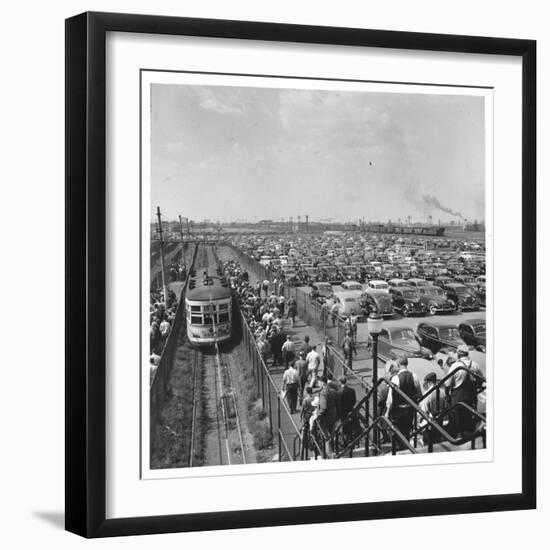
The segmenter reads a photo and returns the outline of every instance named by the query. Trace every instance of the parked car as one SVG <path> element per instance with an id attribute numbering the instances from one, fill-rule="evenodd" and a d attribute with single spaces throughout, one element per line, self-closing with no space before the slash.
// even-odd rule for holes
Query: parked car
<path id="1" fill-rule="evenodd" d="M 382 280 L 376 279 L 374 279 L 369 281 L 367 286 L 369 290 L 376 290 L 383 291 L 387 293 L 389 293 L 389 286 L 387 282 Z"/>
<path id="2" fill-rule="evenodd" d="M 469 275 L 461 274 L 456 276 L 455 277 L 455 281 L 464 285 L 468 287 L 476 289 L 478 287 L 478 283 L 476 281 L 473 276 Z"/>
<path id="3" fill-rule="evenodd" d="M 390 288 L 390 293 L 392 300 L 394 310 L 398 311 L 405 317 L 414 314 L 423 315 L 427 313 L 428 309 L 425 303 L 422 302 L 416 289 L 404 286 L 405 287 L 394 288 Z"/>
<path id="4" fill-rule="evenodd" d="M 342 275 L 336 267 L 331 265 L 329 265 L 322 268 L 325 273 L 325 280 L 331 284 L 341 284 L 343 281 Z"/>
<path id="5" fill-rule="evenodd" d="M 420 278 L 411 278 L 407 280 L 407 286 L 418 288 L 416 287 L 426 286 L 430 285 L 430 283 L 424 279 Z"/>
<path id="6" fill-rule="evenodd" d="M 346 291 L 334 292 L 334 300 L 337 305 L 338 311 L 338 315 L 341 316 L 360 315 L 362 312 L 362 303 L 359 296 L 354 292 Z"/>
<path id="7" fill-rule="evenodd" d="M 409 286 L 407 281 L 404 279 L 398 278 L 395 278 L 388 280 L 388 283 L 391 291 L 392 288 L 407 287 Z"/>
<path id="8" fill-rule="evenodd" d="M 343 290 L 348 291 L 353 291 L 358 292 L 360 296 L 361 295 L 363 291 L 363 287 L 362 286 L 359 282 L 350 280 L 351 281 L 344 281 L 341 286 Z"/>
<path id="9" fill-rule="evenodd" d="M 443 290 L 446 292 L 447 298 L 453 302 L 457 310 L 462 311 L 470 310 L 475 311 L 479 310 L 480 306 L 479 300 L 476 295 L 474 290 L 466 286 L 459 283 L 453 283 L 443 286 Z"/>
<path id="10" fill-rule="evenodd" d="M 394 315 L 391 297 L 389 293 L 383 290 L 377 290 L 369 289 L 364 292 L 362 301 L 363 311 L 367 317 L 370 313 L 377 313 L 384 317 L 390 317 Z"/>
<path id="11" fill-rule="evenodd" d="M 451 313 L 455 311 L 455 304 L 448 299 L 444 291 L 440 287 L 433 285 L 423 286 L 417 288 L 420 300 L 425 306 L 430 315 L 434 315 L 438 313 Z"/>
<path id="12" fill-rule="evenodd" d="M 479 351 L 485 351 L 486 347 L 486 323 L 485 319 L 479 318 L 471 318 L 473 319 L 468 319 L 459 324 L 459 331 L 462 338 L 467 344 L 475 347 Z"/>
<path id="13" fill-rule="evenodd" d="M 443 323 L 439 324 L 423 322 L 417 326 L 417 335 L 421 345 L 431 350 L 434 354 L 442 350 L 454 350 L 460 345 L 465 343 L 461 336 L 457 325 L 452 323 Z"/>
<path id="14" fill-rule="evenodd" d="M 434 279 L 434 285 L 442 287 L 447 285 L 453 283 L 454 281 L 451 277 L 447 276 L 436 276 Z"/>
<path id="15" fill-rule="evenodd" d="M 378 340 L 378 357 L 384 361 L 395 359 L 400 356 L 404 355 L 410 358 L 419 358 L 432 359 L 433 355 L 429 349 L 421 345 L 413 329 L 404 325 L 397 325 L 389 328 L 383 328 L 380 333 Z M 369 336 L 369 342 L 372 337 Z"/>
<path id="16" fill-rule="evenodd" d="M 327 299 L 333 294 L 333 290 L 332 286 L 328 283 L 324 282 L 316 282 L 311 285 L 311 296 L 312 300 L 316 300 L 320 303 L 323 303 Z"/>

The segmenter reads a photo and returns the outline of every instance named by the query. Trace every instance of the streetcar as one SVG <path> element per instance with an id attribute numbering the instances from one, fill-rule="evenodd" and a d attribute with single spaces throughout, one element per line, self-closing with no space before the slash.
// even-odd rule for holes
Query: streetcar
<path id="1" fill-rule="evenodd" d="M 227 341 L 231 338 L 232 330 L 232 301 L 231 290 L 224 276 L 212 276 L 205 272 L 199 276 L 190 277 L 185 299 L 185 309 L 187 325 L 187 336 L 190 343 L 196 346 L 207 346 Z"/>

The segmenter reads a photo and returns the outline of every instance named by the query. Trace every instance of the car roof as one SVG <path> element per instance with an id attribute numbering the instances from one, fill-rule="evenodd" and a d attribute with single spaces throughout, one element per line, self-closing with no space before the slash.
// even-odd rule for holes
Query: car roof
<path id="1" fill-rule="evenodd" d="M 388 296 L 388 293 L 382 290 L 378 289 L 367 289 L 364 293 L 372 296 Z"/>
<path id="2" fill-rule="evenodd" d="M 358 297 L 357 291 L 353 291 L 343 290 L 342 291 L 338 291 L 334 292 L 334 295 L 338 297 L 344 297 L 349 298 L 349 297 L 357 299 Z"/>
<path id="3" fill-rule="evenodd" d="M 481 325 L 481 324 L 485 325 L 486 324 L 486 320 L 482 318 L 473 318 L 471 319 L 467 319 L 463 320 L 460 324 L 469 324 L 473 326 L 477 325 Z"/>
<path id="4" fill-rule="evenodd" d="M 458 325 L 453 323 L 447 322 L 423 322 L 418 324 L 418 326 L 422 325 L 429 326 L 439 329 L 444 328 L 458 328 Z"/>

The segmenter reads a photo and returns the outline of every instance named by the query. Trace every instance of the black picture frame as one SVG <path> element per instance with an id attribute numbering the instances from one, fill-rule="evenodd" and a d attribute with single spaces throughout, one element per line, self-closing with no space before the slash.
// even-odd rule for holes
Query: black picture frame
<path id="1" fill-rule="evenodd" d="M 105 13 L 84 13 L 66 20 L 66 530 L 87 537 L 98 537 L 330 522 L 527 509 L 536 507 L 536 396 L 534 391 L 536 376 L 536 264 L 536 41 L 526 40 L 249 22 Z M 522 491 L 516 494 L 307 507 L 112 519 L 106 519 L 105 508 L 106 406 L 105 335 L 106 313 L 105 298 L 106 284 L 106 156 L 105 147 L 106 35 L 107 31 L 228 38 L 336 45 L 346 45 L 515 56 L 522 59 L 523 120 L 522 125 L 522 212 L 523 247 L 521 411 L 522 415 Z"/>

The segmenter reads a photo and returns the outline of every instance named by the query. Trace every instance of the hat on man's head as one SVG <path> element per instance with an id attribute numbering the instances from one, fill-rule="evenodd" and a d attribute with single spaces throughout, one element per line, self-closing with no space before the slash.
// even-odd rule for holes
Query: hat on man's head
<path id="1" fill-rule="evenodd" d="M 437 376 L 435 372 L 429 372 L 424 378 L 424 382 L 426 383 L 430 382 L 435 384 L 437 380 Z"/>
<path id="2" fill-rule="evenodd" d="M 469 347 L 465 344 L 460 344 L 457 348 L 457 352 L 460 353 L 468 354 L 469 352 Z"/>

